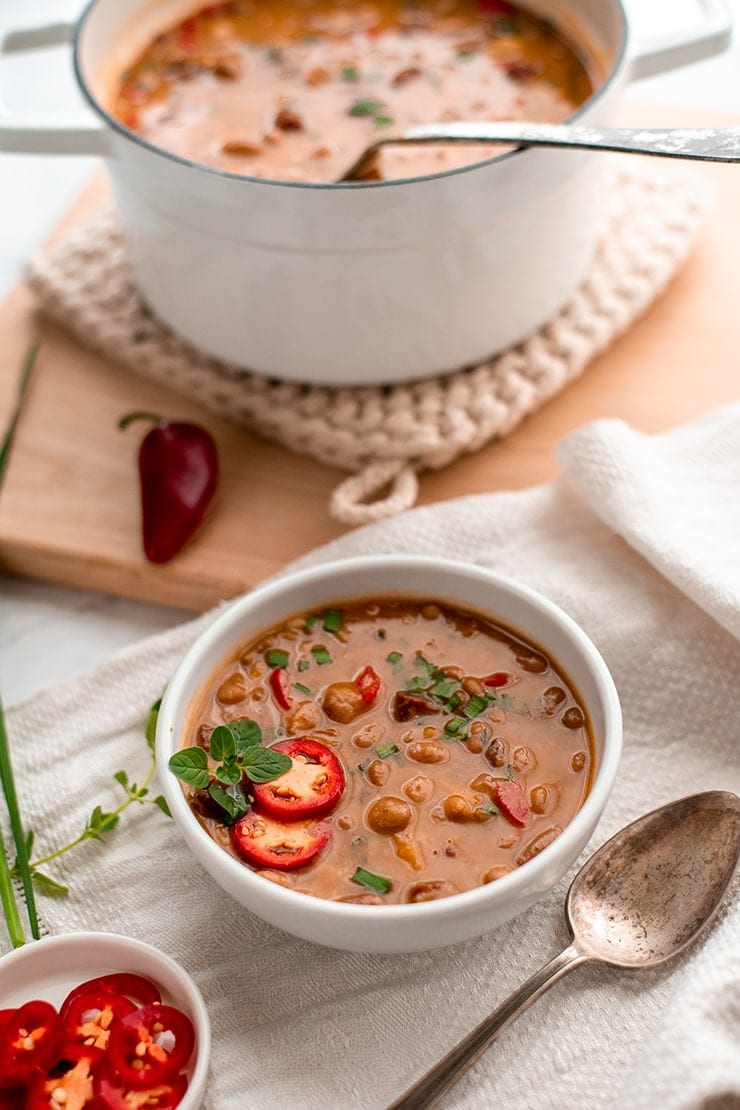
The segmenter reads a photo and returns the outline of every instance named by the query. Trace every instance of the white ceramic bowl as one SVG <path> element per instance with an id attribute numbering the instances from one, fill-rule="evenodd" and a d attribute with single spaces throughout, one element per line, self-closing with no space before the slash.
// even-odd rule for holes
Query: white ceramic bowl
<path id="1" fill-rule="evenodd" d="M 179 1110 L 197 1110 L 201 1105 L 205 1091 L 210 1057 L 210 1024 L 208 1014 L 200 992 L 182 967 L 159 950 L 143 942 L 117 934 L 82 932 L 47 937 L 14 950 L 0 959 L 0 1009 L 19 1006 L 33 999 L 43 999 L 58 1007 L 72 988 L 88 979 L 113 972 L 135 973 L 151 980 L 160 988 L 163 1000 L 183 1011 L 193 1023 L 196 1033 L 196 1047 L 186 1070 L 189 1082 L 188 1090 L 179 1104 Z"/>
<path id="2" fill-rule="evenodd" d="M 584 848 L 595 827 L 614 783 L 621 747 L 621 713 L 616 689 L 603 659 L 583 631 L 558 607 L 531 589 L 473 565 L 423 557 L 383 556 L 349 559 L 287 576 L 257 589 L 234 603 L 200 636 L 177 668 L 163 699 L 157 728 L 157 752 L 164 792 L 174 818 L 191 850 L 210 874 L 233 898 L 267 921 L 298 936 L 333 947 L 359 951 L 408 952 L 447 945 L 482 934 L 521 913 L 556 883 Z M 415 904 L 372 906 L 335 902 L 289 890 L 257 875 L 213 842 L 191 811 L 177 779 L 166 770 L 169 757 L 182 746 L 192 698 L 236 646 L 300 611 L 361 598 L 392 595 L 438 599 L 473 610 L 521 633 L 550 653 L 577 687 L 591 719 L 598 763 L 593 787 L 583 807 L 555 841 L 531 861 L 496 882 L 440 900 Z"/>

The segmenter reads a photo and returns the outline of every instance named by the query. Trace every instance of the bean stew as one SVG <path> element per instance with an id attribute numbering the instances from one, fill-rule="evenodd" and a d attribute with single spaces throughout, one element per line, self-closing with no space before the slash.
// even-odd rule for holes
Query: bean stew
<path id="1" fill-rule="evenodd" d="M 170 759 L 170 769 L 182 779 L 191 810 L 216 842 L 265 878 L 304 893 L 338 901 L 377 905 L 429 901 L 489 883 L 524 865 L 555 840 L 586 800 L 595 770 L 593 737 L 586 709 L 562 669 L 538 646 L 475 613 L 434 601 L 388 598 L 349 603 L 295 616 L 249 643 L 240 645 L 193 701 L 184 747 Z"/>
<path id="2" fill-rule="evenodd" d="M 418 124 L 460 120 L 527 119 L 552 122 L 564 119 L 592 93 L 596 77 L 580 48 L 552 23 L 504 0 L 366 0 L 349 4 L 335 0 L 228 0 L 208 5 L 159 35 L 121 77 L 111 108 L 118 120 L 156 145 L 181 157 L 239 174 L 284 181 L 329 182 L 337 180 L 371 142 Z M 439 172 L 492 157 L 492 147 L 447 145 L 389 150 L 368 173 L 370 179 L 402 178 Z"/>

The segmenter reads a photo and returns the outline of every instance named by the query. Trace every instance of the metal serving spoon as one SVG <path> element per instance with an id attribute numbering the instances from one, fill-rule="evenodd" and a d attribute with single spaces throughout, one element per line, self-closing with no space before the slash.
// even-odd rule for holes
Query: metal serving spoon
<path id="1" fill-rule="evenodd" d="M 406 131 L 403 135 L 379 140 L 369 146 L 338 180 L 342 182 L 366 180 L 374 168 L 379 151 L 388 146 L 438 143 L 501 143 L 531 146 L 576 148 L 709 161 L 740 162 L 740 128 L 625 128 L 510 121 L 491 122 L 454 122 L 417 126 Z"/>
<path id="2" fill-rule="evenodd" d="M 435 1105 L 506 1027 L 555 982 L 577 966 L 592 960 L 627 969 L 651 968 L 677 955 L 697 938 L 716 913 L 740 857 L 740 798 L 731 792 L 713 791 L 686 797 L 649 813 L 617 833 L 589 859 L 573 880 L 567 896 L 566 916 L 573 942 L 539 970 L 391 1106 L 388 1110 L 414 1110 Z"/>

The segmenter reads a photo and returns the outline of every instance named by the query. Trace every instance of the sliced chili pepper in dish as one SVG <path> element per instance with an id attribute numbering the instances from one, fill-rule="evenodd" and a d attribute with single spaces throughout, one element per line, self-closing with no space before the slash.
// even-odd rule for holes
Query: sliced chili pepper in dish
<path id="1" fill-rule="evenodd" d="M 354 681 L 360 693 L 363 705 L 366 706 L 372 704 L 376 699 L 380 689 L 381 683 L 380 677 L 372 667 L 368 665 L 357 675 Z"/>
<path id="2" fill-rule="evenodd" d="M 25 1102 L 21 1104 L 24 1110 L 79 1110 L 91 1106 L 93 1097 L 93 1078 L 96 1068 L 94 1059 L 89 1052 L 80 1052 L 79 1058 L 64 1071 L 57 1075 L 42 1077 L 35 1081 L 28 1090 Z M 98 1050 L 101 1058 L 103 1053 Z M 88 1046 L 78 1046 L 84 1048 Z"/>
<path id="3" fill-rule="evenodd" d="M 345 787 L 345 776 L 341 763 L 332 750 L 321 743 L 306 736 L 278 742 L 271 749 L 288 755 L 292 761 L 291 768 L 275 779 L 265 783 L 254 783 L 251 789 L 257 810 L 279 821 L 290 821 L 322 816 L 329 812 L 339 800 Z"/>
<path id="4" fill-rule="evenodd" d="M 20 1087 L 4 1087 L 2 1077 L 0 1077 L 0 1110 L 18 1110 L 24 1106 L 25 1090 Z"/>
<path id="5" fill-rule="evenodd" d="M 119 420 L 119 428 L 124 429 L 136 420 L 148 420 L 156 425 L 144 437 L 139 450 L 139 469 L 142 515 L 142 536 L 145 555 L 151 563 L 166 563 L 180 550 L 200 526 L 216 491 L 219 470 L 216 446 L 209 432 L 195 424 L 165 420 L 153 414 L 134 411 Z"/>
<path id="6" fill-rule="evenodd" d="M 64 1000 L 60 1008 L 61 1019 L 64 1023 L 70 1004 L 80 995 L 94 991 L 106 993 L 123 995 L 138 1006 L 148 1005 L 161 1001 L 161 994 L 158 988 L 149 980 L 139 975 L 132 973 L 111 973 L 90 979 L 79 984 L 70 991 Z"/>
<path id="7" fill-rule="evenodd" d="M 495 672 L 482 679 L 482 682 L 485 687 L 492 688 L 499 688 L 508 684 L 511 680 L 511 675 L 507 672 Z"/>
<path id="8" fill-rule="evenodd" d="M 180 1103 L 188 1087 L 186 1075 L 177 1075 L 167 1082 L 143 1089 L 134 1090 L 126 1086 L 113 1071 L 109 1064 L 105 1064 L 97 1072 L 93 1081 L 94 1110 L 171 1110 Z"/>
<path id="9" fill-rule="evenodd" d="M 275 700 L 280 707 L 287 710 L 291 708 L 292 704 L 292 699 L 289 693 L 289 685 L 287 673 L 285 669 L 280 667 L 271 670 L 268 680 L 274 696 Z"/>
<path id="10" fill-rule="evenodd" d="M 134 1090 L 141 1090 L 169 1082 L 176 1076 L 191 1056 L 195 1042 L 194 1027 L 188 1016 L 173 1006 L 155 1004 L 137 1009 L 117 1023 L 111 1033 L 107 1055 L 108 1062 L 123 1084 Z"/>
<path id="11" fill-rule="evenodd" d="M 251 810 L 233 826 L 233 838 L 236 849 L 247 862 L 259 868 L 268 868 L 283 871 L 295 870 L 305 866 L 318 856 L 332 836 L 330 823 L 313 821 L 284 823 L 276 821 L 265 815 Z"/>
<path id="12" fill-rule="evenodd" d="M 65 1036 L 64 1027 L 55 1008 L 43 1000 L 33 1000 L 16 1009 L 0 1027 L 0 1075 L 5 1086 L 27 1083 L 47 1071 L 57 1061 Z"/>
<path id="13" fill-rule="evenodd" d="M 502 782 L 498 781 L 496 785 L 494 801 L 506 818 L 514 825 L 522 827 L 526 824 L 530 814 L 530 808 L 520 783 L 514 780 Z"/>
<path id="14" fill-rule="evenodd" d="M 137 1009 L 136 1004 L 122 994 L 117 994 L 98 988 L 79 993 L 65 1001 L 62 1020 L 68 1041 L 92 1044 L 102 1049 L 107 1048 L 113 1026 Z"/>

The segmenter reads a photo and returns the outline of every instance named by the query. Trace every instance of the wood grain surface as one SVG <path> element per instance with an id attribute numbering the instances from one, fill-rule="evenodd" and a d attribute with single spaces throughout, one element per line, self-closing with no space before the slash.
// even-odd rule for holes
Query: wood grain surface
<path id="1" fill-rule="evenodd" d="M 37 314 L 32 293 L 21 283 L 0 311 L 0 428 L 7 420 L 23 355 L 33 339 L 41 340 L 41 349 L 0 501 L 0 565 L 10 572 L 196 609 L 242 592 L 295 557 L 339 535 L 344 529 L 328 516 L 328 499 L 342 473 L 288 452 L 203 411 L 199 406 L 106 362 Z M 646 431 L 660 431 L 740 396 L 740 166 L 694 165 L 683 169 L 709 183 L 715 200 L 692 257 L 647 315 L 586 370 L 585 374 L 504 439 L 440 471 L 421 476 L 421 505 L 470 493 L 518 488 L 549 479 L 558 469 L 551 452 L 555 443 L 573 428 L 599 417 L 619 417 Z M 219 446 L 223 475 L 215 508 L 196 539 L 166 567 L 148 565 L 141 552 L 136 458 L 141 431 L 116 432 L 117 418 L 134 407 L 157 411 L 174 418 L 200 420 L 211 429 Z M 630 121 L 666 125 L 688 122 L 685 115 L 652 111 L 633 113 Z M 105 185 L 97 181 L 67 218 L 66 226 L 98 203 Z M 703 123 L 737 122 L 703 118 Z"/>

